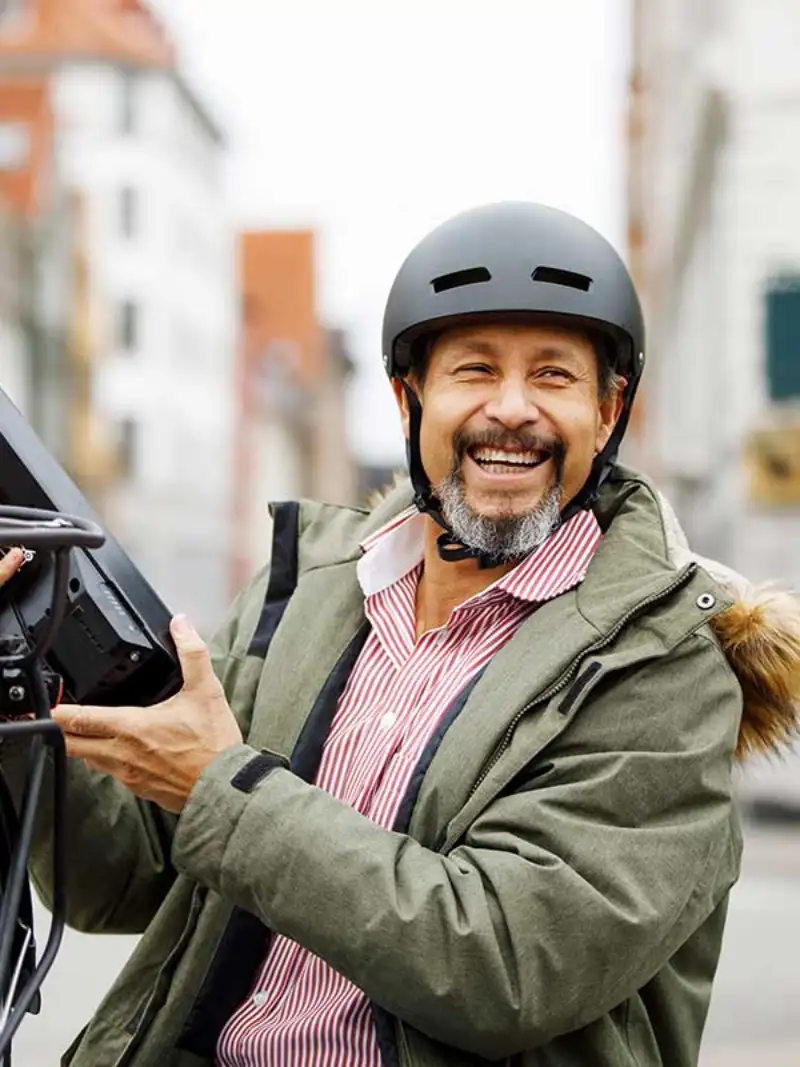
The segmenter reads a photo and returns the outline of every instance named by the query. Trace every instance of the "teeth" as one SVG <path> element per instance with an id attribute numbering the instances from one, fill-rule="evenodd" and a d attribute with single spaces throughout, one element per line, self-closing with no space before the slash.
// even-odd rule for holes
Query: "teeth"
<path id="1" fill-rule="evenodd" d="M 496 463 L 522 465 L 529 465 L 538 463 L 542 457 L 539 452 L 512 452 L 499 449 L 478 449 L 472 454 L 477 461 L 485 463 Z"/>

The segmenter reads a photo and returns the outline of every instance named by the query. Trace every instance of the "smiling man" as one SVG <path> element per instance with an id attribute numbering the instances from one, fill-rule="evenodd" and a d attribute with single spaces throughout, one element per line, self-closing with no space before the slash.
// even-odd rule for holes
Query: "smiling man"
<path id="1" fill-rule="evenodd" d="M 429 565 L 421 570 L 417 594 L 418 632 L 446 625 L 451 609 L 510 571 L 548 540 L 561 524 L 562 509 L 583 487 L 595 457 L 605 448 L 622 408 L 624 381 L 614 371 L 600 334 L 593 340 L 587 332 L 537 324 L 490 322 L 451 327 L 433 334 L 418 346 L 407 377 L 393 380 L 407 441 L 414 438 L 409 404 L 424 395 L 425 415 L 418 438 L 426 476 L 432 480 L 439 520 L 425 522 Z M 444 525 L 457 547 L 453 556 L 470 560 L 467 566 L 440 568 L 436 548 Z M 585 510 L 572 526 L 597 528 Z M 493 565 L 481 568 L 473 562 L 476 555 Z"/>
<path id="2" fill-rule="evenodd" d="M 411 374 L 419 390 L 428 384 L 427 419 L 422 430 L 422 446 L 443 514 L 458 540 L 505 561 L 517 561 L 539 547 L 559 524 L 562 505 L 574 497 L 585 482 L 593 459 L 606 445 L 622 406 L 622 381 L 614 374 L 598 340 L 595 345 L 586 334 L 551 327 L 496 324 L 448 329 L 431 343 L 424 369 Z M 394 385 L 404 416 L 404 430 L 409 433 L 406 396 L 401 384 Z"/>
<path id="3" fill-rule="evenodd" d="M 82 930 L 144 932 L 128 966 L 62 1062 L 80 1067 L 467 1067 L 492 1062 L 517 1067 L 695 1067 L 731 889 L 739 870 L 740 837 L 730 792 L 733 756 L 778 744 L 795 728 L 800 682 L 800 614 L 793 598 L 772 591 L 747 601 L 741 582 L 715 564 L 693 558 L 670 510 L 646 478 L 617 466 L 616 458 L 644 363 L 643 324 L 634 288 L 620 257 L 601 236 L 576 218 L 539 205 L 511 203 L 476 209 L 440 225 L 410 253 L 392 288 L 385 313 L 383 355 L 406 435 L 410 478 L 372 511 L 305 503 L 276 505 L 271 563 L 242 593 L 209 653 L 185 619 L 172 626 L 186 682 L 180 694 L 156 708 L 58 708 L 70 755 L 70 920 Z M 43 817 L 31 867 L 41 893 L 49 895 L 50 841 Z"/>

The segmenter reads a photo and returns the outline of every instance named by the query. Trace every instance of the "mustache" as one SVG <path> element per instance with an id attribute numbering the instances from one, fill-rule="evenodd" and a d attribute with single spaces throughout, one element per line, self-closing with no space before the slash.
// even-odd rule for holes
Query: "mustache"
<path id="1" fill-rule="evenodd" d="M 543 452 L 553 460 L 558 481 L 562 473 L 567 450 L 564 441 L 556 435 L 546 437 L 542 435 L 523 430 L 515 431 L 497 429 L 474 432 L 463 430 L 457 431 L 453 438 L 454 464 L 457 468 L 465 456 L 471 449 L 482 448 L 514 449 L 525 452 Z"/>

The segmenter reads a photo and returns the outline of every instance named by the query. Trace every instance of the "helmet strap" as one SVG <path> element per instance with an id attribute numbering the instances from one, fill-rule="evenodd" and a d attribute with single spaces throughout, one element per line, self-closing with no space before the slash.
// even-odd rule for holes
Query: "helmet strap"
<path id="1" fill-rule="evenodd" d="M 633 403 L 641 376 L 641 372 L 638 368 L 631 376 L 623 395 L 623 409 L 605 447 L 594 459 L 590 473 L 582 488 L 563 510 L 561 517 L 563 524 L 581 511 L 591 509 L 596 502 L 602 487 L 611 474 L 617 459 L 619 448 L 627 428 Z"/>

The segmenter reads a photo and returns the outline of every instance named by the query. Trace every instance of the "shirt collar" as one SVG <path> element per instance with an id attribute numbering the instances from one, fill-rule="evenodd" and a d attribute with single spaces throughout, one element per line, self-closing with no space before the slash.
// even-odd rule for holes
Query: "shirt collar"
<path id="1" fill-rule="evenodd" d="M 582 511 L 556 530 L 540 548 L 526 557 L 514 568 L 483 591 L 483 595 L 495 590 L 501 590 L 521 600 L 536 602 L 548 600 L 578 585 L 583 579 L 592 557 L 602 538 L 602 532 L 592 511 Z M 375 595 L 398 581 L 421 563 L 424 552 L 425 516 L 412 505 L 362 542 L 363 554 L 357 565 L 357 576 L 365 596 Z"/>
<path id="2" fill-rule="evenodd" d="M 424 553 L 424 539 L 425 517 L 413 504 L 362 542 L 361 547 L 364 553 L 357 564 L 357 576 L 365 596 L 374 595 L 393 584 L 414 568 L 422 561 Z"/>

